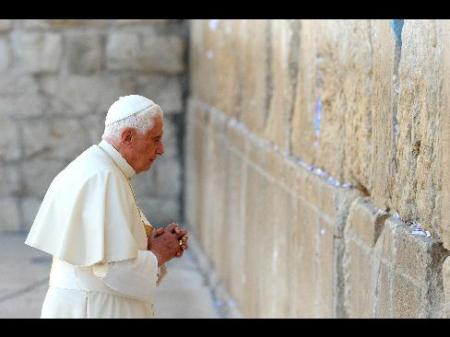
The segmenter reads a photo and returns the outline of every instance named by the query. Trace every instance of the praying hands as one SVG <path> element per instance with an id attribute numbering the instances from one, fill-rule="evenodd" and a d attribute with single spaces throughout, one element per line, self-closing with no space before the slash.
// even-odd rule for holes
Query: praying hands
<path id="1" fill-rule="evenodd" d="M 177 224 L 173 223 L 163 228 L 156 229 L 148 239 L 148 250 L 150 250 L 154 253 L 158 260 L 158 265 L 160 266 L 175 257 L 181 257 L 186 249 L 188 248 L 188 235 L 186 230 L 179 228 Z"/>

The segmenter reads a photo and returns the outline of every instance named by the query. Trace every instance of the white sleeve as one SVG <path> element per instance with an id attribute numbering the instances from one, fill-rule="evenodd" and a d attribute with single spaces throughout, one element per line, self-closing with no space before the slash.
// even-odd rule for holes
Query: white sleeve
<path id="1" fill-rule="evenodd" d="M 104 264 L 98 264 L 93 266 L 93 271 L 96 276 L 102 279 L 105 284 L 114 290 L 128 297 L 147 302 L 153 301 L 153 295 L 156 285 L 159 271 L 157 257 L 150 251 L 139 250 L 137 258 L 129 260 Z"/>

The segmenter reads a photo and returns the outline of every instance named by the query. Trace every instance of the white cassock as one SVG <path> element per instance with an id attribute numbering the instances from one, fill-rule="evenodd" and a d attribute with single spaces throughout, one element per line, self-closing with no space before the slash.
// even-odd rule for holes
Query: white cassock
<path id="1" fill-rule="evenodd" d="M 135 174 L 134 170 L 114 147 L 105 141 L 101 141 L 98 145 L 93 145 L 82 153 L 54 178 L 44 198 L 25 243 L 54 256 L 50 275 L 49 288 L 44 301 L 41 314 L 41 318 L 149 318 L 154 316 L 153 299 L 158 278 L 159 270 L 156 257 L 152 252 L 147 250 L 147 236 L 143 223 L 150 225 L 136 203 L 130 181 Z"/>

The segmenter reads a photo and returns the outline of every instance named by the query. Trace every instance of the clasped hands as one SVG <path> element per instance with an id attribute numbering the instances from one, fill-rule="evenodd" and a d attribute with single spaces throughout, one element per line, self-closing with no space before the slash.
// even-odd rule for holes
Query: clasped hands
<path id="1" fill-rule="evenodd" d="M 158 260 L 158 267 L 175 257 L 181 257 L 186 249 L 188 248 L 188 238 L 187 231 L 178 227 L 177 223 L 172 223 L 165 227 L 158 228 L 152 231 L 151 235 L 148 239 L 147 249 L 154 253 Z"/>

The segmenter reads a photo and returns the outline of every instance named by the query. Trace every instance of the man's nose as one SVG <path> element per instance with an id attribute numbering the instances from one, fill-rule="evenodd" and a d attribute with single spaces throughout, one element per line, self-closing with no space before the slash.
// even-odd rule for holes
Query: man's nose
<path id="1" fill-rule="evenodd" d="M 164 145 L 162 142 L 158 148 L 158 150 L 157 154 L 159 155 L 163 155 L 164 153 Z"/>

